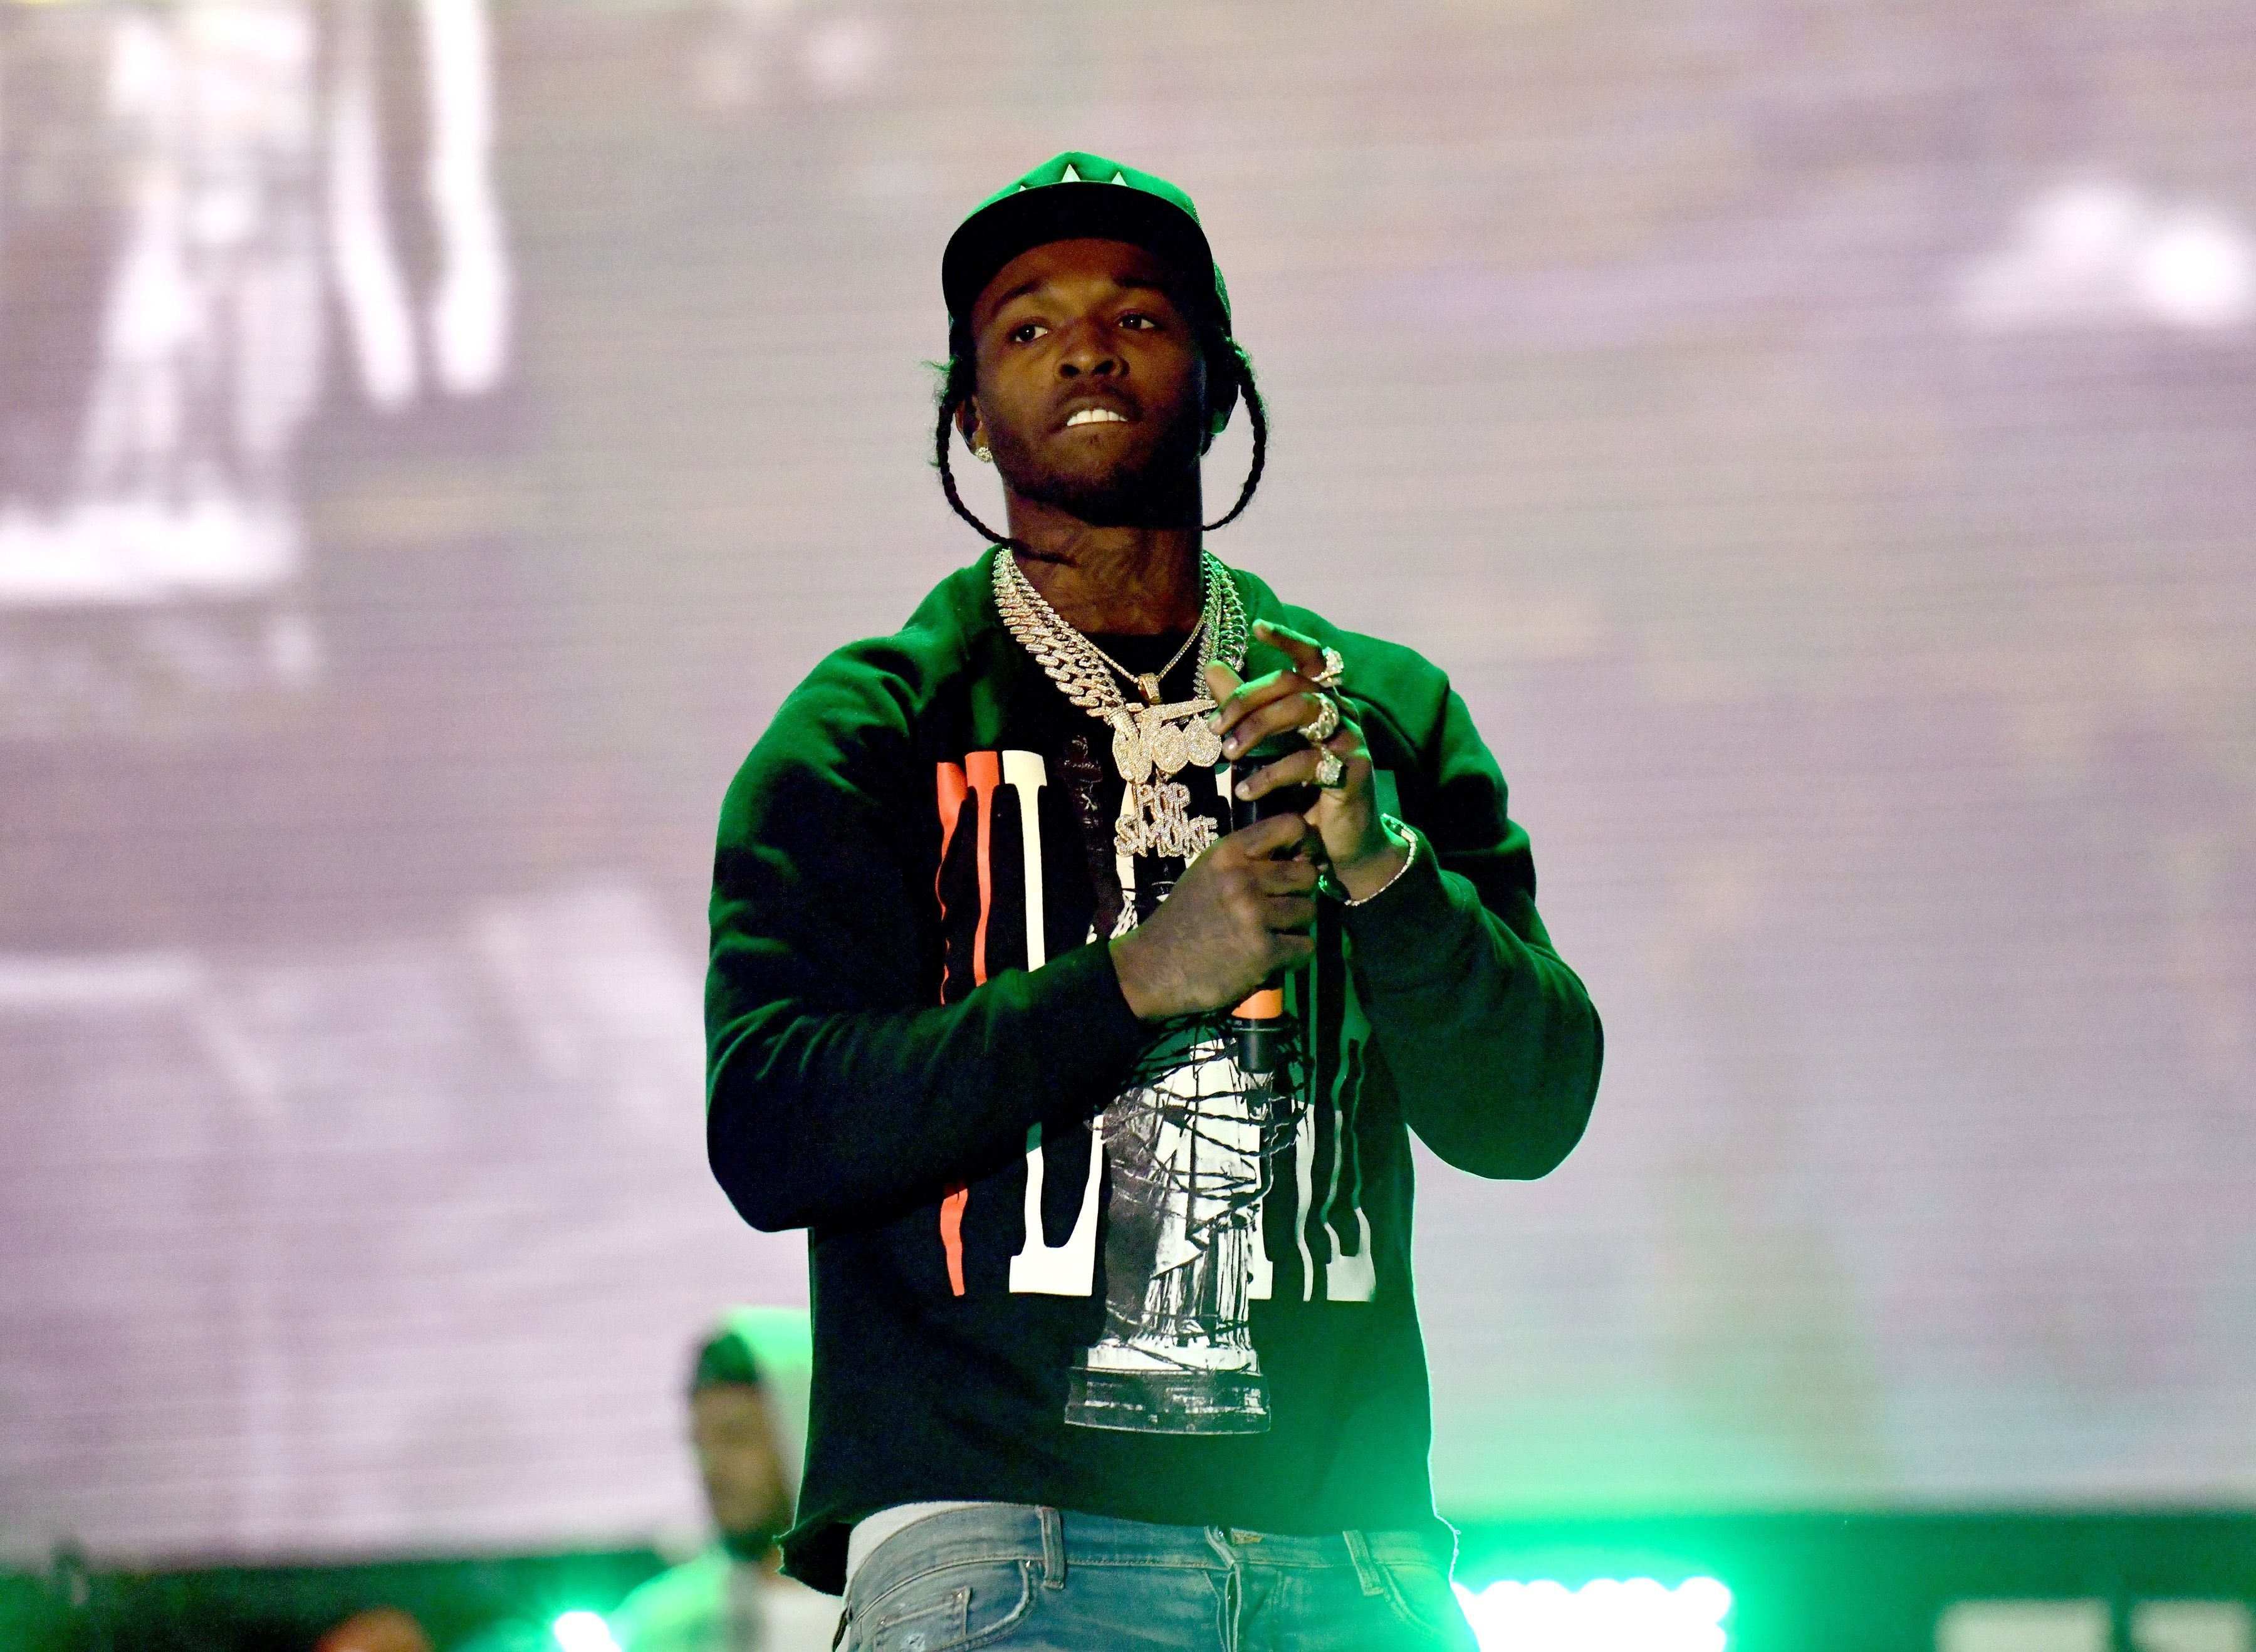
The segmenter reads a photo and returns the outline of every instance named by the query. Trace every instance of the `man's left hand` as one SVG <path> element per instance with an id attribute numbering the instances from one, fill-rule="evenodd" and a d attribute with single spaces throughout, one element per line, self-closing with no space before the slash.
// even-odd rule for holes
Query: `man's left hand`
<path id="1" fill-rule="evenodd" d="M 1337 707 L 1340 723 L 1322 745 L 1310 745 L 1264 766 L 1243 780 L 1240 796 L 1255 799 L 1282 786 L 1315 785 L 1318 768 L 1326 751 L 1339 758 L 1343 766 L 1336 786 L 1321 789 L 1305 818 L 1321 838 L 1334 876 L 1354 900 L 1367 897 L 1384 886 L 1401 867 L 1409 846 L 1388 834 L 1376 808 L 1370 752 L 1349 702 L 1315 681 L 1325 666 L 1322 645 L 1288 628 L 1261 621 L 1254 625 L 1255 636 L 1287 654 L 1294 667 L 1242 682 L 1229 667 L 1217 661 L 1207 668 L 1206 687 L 1217 705 L 1212 724 L 1223 738 L 1225 756 L 1233 759 L 1273 736 L 1300 730 L 1315 720 L 1326 702 Z"/>

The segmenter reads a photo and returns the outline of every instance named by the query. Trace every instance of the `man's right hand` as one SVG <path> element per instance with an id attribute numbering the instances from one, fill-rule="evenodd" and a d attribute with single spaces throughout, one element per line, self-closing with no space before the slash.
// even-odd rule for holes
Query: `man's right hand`
<path id="1" fill-rule="evenodd" d="M 1151 917 L 1109 944 L 1121 989 L 1132 1013 L 1147 1022 L 1235 1006 L 1281 971 L 1307 959 L 1314 950 L 1315 865 L 1305 853 L 1277 858 L 1302 842 L 1310 830 L 1303 816 L 1287 813 L 1258 822 L 1217 841 L 1195 861 Z"/>

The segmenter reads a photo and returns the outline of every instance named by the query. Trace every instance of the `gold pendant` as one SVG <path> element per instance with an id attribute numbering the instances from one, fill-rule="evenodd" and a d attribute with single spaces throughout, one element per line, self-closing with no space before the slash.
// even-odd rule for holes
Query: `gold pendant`
<path id="1" fill-rule="evenodd" d="M 1161 692 L 1160 679 L 1154 674 L 1141 674 L 1137 676 L 1136 681 L 1147 705 L 1154 705 L 1159 702 Z"/>
<path id="2" fill-rule="evenodd" d="M 1124 708 L 1114 712 L 1109 719 L 1114 731 L 1112 751 L 1117 773 L 1132 787 L 1145 780 L 1151 773 L 1151 759 L 1143 733 L 1133 716 Z"/>
<path id="3" fill-rule="evenodd" d="M 1146 857 L 1170 857 L 1188 861 L 1195 858 L 1214 842 L 1217 833 L 1211 820 L 1189 813 L 1189 788 L 1180 782 L 1129 783 L 1124 790 L 1121 813 L 1116 826 L 1116 851 L 1121 854 Z"/>
<path id="4" fill-rule="evenodd" d="M 1174 724 L 1161 721 L 1150 730 L 1146 743 L 1153 763 L 1161 774 L 1172 776 L 1184 766 L 1188 755 L 1183 730 Z"/>
<path id="5" fill-rule="evenodd" d="M 1168 779 L 1191 763 L 1204 770 L 1220 758 L 1220 738 L 1204 722 L 1203 714 L 1214 709 L 1212 700 L 1202 698 L 1132 710 L 1124 705 L 1107 712 L 1106 720 L 1113 731 L 1113 757 L 1124 786 L 1116 831 L 1116 851 L 1132 856 L 1195 858 L 1216 840 L 1219 833 L 1211 819 L 1191 812 L 1189 787 Z"/>
<path id="6" fill-rule="evenodd" d="M 1194 718 L 1184 731 L 1188 761 L 1191 766 L 1203 769 L 1213 768 L 1222 757 L 1221 738 L 1202 717 Z"/>

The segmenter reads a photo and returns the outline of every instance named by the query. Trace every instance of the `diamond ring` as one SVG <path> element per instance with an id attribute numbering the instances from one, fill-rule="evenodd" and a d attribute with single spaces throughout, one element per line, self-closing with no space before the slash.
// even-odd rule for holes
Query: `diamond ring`
<path id="1" fill-rule="evenodd" d="M 1326 750 L 1321 757 L 1315 773 L 1315 780 L 1319 788 L 1326 790 L 1337 789 L 1343 779 L 1345 766 L 1343 759 L 1335 753 Z"/>
<path id="2" fill-rule="evenodd" d="M 1322 648 L 1323 667 L 1311 680 L 1319 687 L 1336 689 L 1340 684 L 1344 671 L 1344 661 L 1339 651 L 1330 646 Z"/>
<path id="3" fill-rule="evenodd" d="M 1319 696 L 1319 710 L 1310 721 L 1300 726 L 1299 731 L 1314 745 L 1321 745 L 1329 740 L 1340 726 L 1341 716 L 1337 704 L 1329 695 Z"/>

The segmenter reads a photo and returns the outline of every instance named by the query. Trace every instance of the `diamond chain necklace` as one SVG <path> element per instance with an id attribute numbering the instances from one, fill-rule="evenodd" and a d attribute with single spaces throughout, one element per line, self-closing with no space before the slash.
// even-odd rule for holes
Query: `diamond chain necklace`
<path id="1" fill-rule="evenodd" d="M 994 551 L 992 582 L 998 610 L 1006 626 L 1071 702 L 1111 727 L 1114 764 L 1124 784 L 1115 845 L 1117 854 L 1195 858 L 1217 836 L 1212 821 L 1189 812 L 1189 787 L 1172 778 L 1187 766 L 1210 768 L 1221 759 L 1220 739 L 1202 719 L 1215 702 L 1202 691 L 1188 701 L 1157 704 L 1160 681 L 1196 639 L 1200 680 L 1207 666 L 1220 659 L 1235 671 L 1242 667 L 1248 636 L 1245 614 L 1228 571 L 1211 552 L 1201 550 L 1203 596 L 1202 618 L 1183 648 L 1161 673 L 1141 677 L 1127 673 L 1055 611 L 1020 569 L 1007 547 Z M 1113 673 L 1135 682 L 1148 703 L 1131 709 Z"/>
<path id="2" fill-rule="evenodd" d="M 1174 653 L 1156 672 L 1145 674 L 1132 673 L 1084 632 L 1081 634 L 1092 653 L 1121 678 L 1135 685 L 1147 704 L 1158 703 L 1164 678 L 1180 663 L 1194 642 L 1205 635 L 1208 623 L 1203 615 Z"/>

